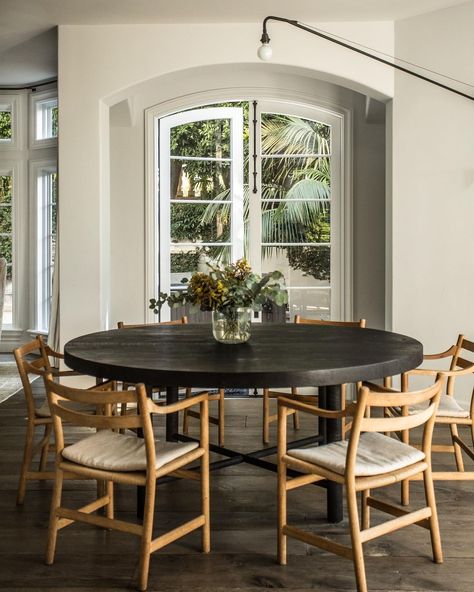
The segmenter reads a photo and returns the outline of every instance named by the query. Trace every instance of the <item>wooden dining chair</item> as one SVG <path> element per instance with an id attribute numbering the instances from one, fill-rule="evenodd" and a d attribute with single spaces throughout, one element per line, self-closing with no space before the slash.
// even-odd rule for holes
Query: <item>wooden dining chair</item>
<path id="1" fill-rule="evenodd" d="M 272 391 L 267 388 L 263 390 L 263 431 L 262 438 L 265 445 L 269 443 L 269 434 L 270 424 L 278 419 L 278 414 L 270 415 L 270 399 L 276 399 L 282 395 L 290 399 L 298 399 L 298 389 L 293 387 L 290 393 L 285 393 L 276 391 Z M 299 315 L 295 315 L 294 323 L 299 324 L 346 327 L 365 328 L 366 324 L 366 319 L 361 319 L 358 321 L 332 321 L 326 320 L 304 319 Z M 298 413 L 295 409 L 291 414 L 293 417 L 293 424 L 295 429 L 299 429 L 300 425 Z M 345 404 L 347 387 L 344 383 L 341 387 L 341 394 L 342 404 L 341 408 L 344 408 Z M 317 396 L 315 396 L 313 401 L 317 404 Z M 359 389 L 360 384 L 356 385 Z"/>
<path id="2" fill-rule="evenodd" d="M 432 446 L 433 452 L 453 454 L 457 471 L 433 471 L 433 479 L 438 480 L 474 480 L 474 471 L 465 471 L 463 452 L 472 460 L 474 460 L 474 389 L 471 394 L 469 408 L 467 409 L 460 405 L 456 399 L 456 391 L 463 376 L 474 374 L 474 361 L 472 357 L 474 350 L 474 341 L 467 340 L 464 335 L 460 334 L 455 344 L 442 353 L 424 355 L 424 361 L 437 360 L 444 360 L 449 361 L 449 370 L 437 368 L 436 369 L 420 367 L 403 374 L 401 379 L 402 391 L 408 391 L 410 378 L 418 376 L 436 377 L 441 371 L 447 378 L 445 394 L 441 394 L 440 401 L 435 418 L 435 425 L 449 425 L 452 444 L 442 444 L 434 442 Z M 402 482 L 402 504 L 409 505 L 409 480 Z M 459 427 L 467 427 L 470 432 L 471 445 L 467 443 L 459 434 Z M 404 411 L 399 408 L 393 408 L 388 411 L 395 415 L 401 415 Z M 401 434 L 402 441 L 409 444 L 409 434 L 405 432 Z M 416 412 L 417 408 L 411 408 L 409 412 Z"/>
<path id="3" fill-rule="evenodd" d="M 210 550 L 208 407 L 207 392 L 170 405 L 158 406 L 148 398 L 143 384 L 138 384 L 133 390 L 105 392 L 78 389 L 56 384 L 48 374 L 45 383 L 54 426 L 56 445 L 56 468 L 46 555 L 46 564 L 51 565 L 54 561 L 58 531 L 75 522 L 82 522 L 100 527 L 133 534 L 141 538 L 138 583 L 139 590 L 147 590 L 150 556 L 155 551 L 197 529 L 202 529 L 202 550 L 207 554 Z M 201 482 L 201 508 L 198 516 L 153 539 L 154 510 L 157 480 L 166 474 Z M 196 405 L 200 406 L 200 442 L 179 443 L 154 440 L 152 415 L 168 415 Z M 146 491 L 143 524 L 136 524 L 114 518 L 114 483 L 144 486 Z M 63 479 L 66 472 L 86 481 L 90 479 L 106 483 L 105 493 L 90 503 L 76 510 L 61 504 Z M 85 428 L 95 428 L 98 432 L 87 436 L 70 446 L 65 447 L 63 422 Z M 64 406 L 69 402 L 77 404 L 92 403 L 106 407 L 106 413 L 102 415 L 89 414 Z M 135 412 L 124 415 L 110 415 L 110 408 L 125 403 L 136 403 Z M 126 429 L 143 429 L 143 439 L 118 432 Z M 183 468 L 200 459 L 200 472 Z M 105 516 L 93 514 L 99 508 L 105 508 Z"/>
<path id="4" fill-rule="evenodd" d="M 416 524 L 430 530 L 433 558 L 436 563 L 441 563 L 443 559 L 431 469 L 431 443 L 436 410 L 439 400 L 443 378 L 439 377 L 435 384 L 424 390 L 403 393 L 371 384 L 365 385 L 359 390 L 357 403 L 352 403 L 343 411 L 330 411 L 285 398 L 279 398 L 278 449 L 278 562 L 285 566 L 287 559 L 287 536 L 353 560 L 358 592 L 367 592 L 364 558 L 362 544 L 411 524 Z M 351 539 L 351 546 L 346 546 L 287 523 L 287 492 L 325 479 L 345 486 Z M 287 450 L 287 415 L 296 410 L 327 419 L 338 419 L 353 415 L 349 439 L 324 445 Z M 394 484 L 414 475 L 423 475 L 426 506 L 410 512 L 372 496 L 370 490 Z M 375 408 L 405 407 L 424 403 L 429 405 L 414 415 L 399 417 L 367 417 L 367 409 Z M 423 425 L 423 442 L 421 451 L 382 433 L 409 430 Z M 389 521 L 370 527 L 370 507 L 393 516 Z M 362 531 L 360 527 L 356 495 L 361 492 L 361 513 Z M 294 469 L 303 474 L 287 480 L 287 469 Z"/>
<path id="5" fill-rule="evenodd" d="M 17 496 L 17 504 L 23 504 L 28 480 L 45 480 L 54 478 L 54 473 L 46 470 L 52 427 L 52 420 L 47 398 L 38 406 L 34 399 L 30 376 L 38 377 L 46 371 L 52 375 L 56 380 L 72 376 L 79 376 L 78 372 L 71 370 L 61 370 L 51 365 L 50 358 L 61 360 L 65 357 L 62 354 L 53 350 L 45 343 L 40 335 L 33 340 L 17 348 L 13 352 L 22 384 L 26 405 L 26 426 L 25 443 Z M 39 442 L 34 443 L 36 430 L 44 428 L 43 435 Z M 39 453 L 39 465 L 37 469 L 32 469 L 33 459 Z M 109 389 L 113 387 L 113 383 L 108 382 L 99 388 L 104 389 Z"/>
<path id="6" fill-rule="evenodd" d="M 218 440 L 219 446 L 224 446 L 225 439 L 225 393 L 224 389 L 218 389 L 217 393 L 209 393 L 208 398 L 209 401 L 217 401 L 218 409 L 218 416 L 209 416 L 209 423 L 217 426 L 218 432 Z M 136 328 L 152 326 L 169 325 L 176 325 L 187 324 L 188 320 L 186 316 L 182 316 L 181 318 L 176 320 L 150 324 L 129 325 L 122 322 L 118 322 L 118 329 Z M 187 408 L 183 411 L 183 434 L 189 435 L 189 418 L 200 419 L 199 411 Z M 185 398 L 193 397 L 192 388 L 185 388 Z M 134 385 L 124 382 L 123 387 L 125 390 Z M 156 390 L 160 392 L 163 391 L 164 387 L 158 387 Z M 124 413 L 127 408 L 124 405 Z"/>

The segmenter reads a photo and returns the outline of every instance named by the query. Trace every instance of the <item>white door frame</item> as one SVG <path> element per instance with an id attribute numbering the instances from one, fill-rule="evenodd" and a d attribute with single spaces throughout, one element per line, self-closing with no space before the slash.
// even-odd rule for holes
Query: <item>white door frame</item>
<path id="1" fill-rule="evenodd" d="M 352 116 L 351 111 L 324 97 L 318 97 L 290 89 L 274 89 L 254 87 L 218 89 L 190 94 L 161 103 L 146 110 L 145 117 L 146 192 L 145 199 L 145 292 L 146 296 L 145 313 L 145 320 L 149 322 L 156 321 L 156 317 L 148 308 L 148 299 L 158 295 L 158 252 L 159 222 L 157 193 L 158 189 L 158 180 L 159 150 L 155 139 L 157 119 L 199 106 L 234 101 L 275 101 L 291 109 L 291 104 L 297 108 L 310 109 L 313 115 L 309 118 L 319 120 L 326 115 L 334 116 L 339 120 L 340 156 L 340 232 L 338 247 L 341 264 L 339 276 L 340 287 L 339 292 L 340 320 L 353 320 L 353 299 L 352 282 L 353 270 L 352 243 Z"/>

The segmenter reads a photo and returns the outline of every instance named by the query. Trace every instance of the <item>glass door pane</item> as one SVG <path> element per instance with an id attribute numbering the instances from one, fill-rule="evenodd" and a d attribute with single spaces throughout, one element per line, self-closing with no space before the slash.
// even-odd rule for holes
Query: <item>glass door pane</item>
<path id="1" fill-rule="evenodd" d="M 243 222 L 243 174 L 242 109 L 234 107 L 214 107 L 182 112 L 162 119 L 159 124 L 160 146 L 160 173 L 159 196 L 160 231 L 160 291 L 180 290 L 184 287 L 182 281 L 197 271 L 207 271 L 210 264 L 235 260 L 243 256 L 244 235 Z M 160 320 L 167 320 L 171 312 L 164 308 Z"/>
<path id="2" fill-rule="evenodd" d="M 332 298 L 332 269 L 333 219 L 332 214 L 333 188 L 332 153 L 333 135 L 332 124 L 284 112 L 280 104 L 278 111 L 263 103 L 260 107 L 260 158 L 261 168 L 260 191 L 260 263 L 262 274 L 278 269 L 284 274 L 289 294 L 289 303 L 285 318 L 292 321 L 296 313 L 305 318 L 330 319 L 333 313 Z M 280 322 L 282 315 L 280 310 L 273 315 L 265 315 L 263 320 Z"/>

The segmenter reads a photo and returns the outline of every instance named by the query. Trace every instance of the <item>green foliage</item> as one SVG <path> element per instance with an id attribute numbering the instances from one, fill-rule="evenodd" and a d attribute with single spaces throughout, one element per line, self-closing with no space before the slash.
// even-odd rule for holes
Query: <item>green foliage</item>
<path id="1" fill-rule="evenodd" d="M 3 204 L 0 208 L 0 234 L 6 234 L 11 236 L 0 236 L 0 257 L 5 257 L 8 263 L 12 262 L 12 228 L 12 187 L 13 179 L 11 175 L 2 175 L 0 178 L 0 204 Z"/>
<path id="2" fill-rule="evenodd" d="M 262 243 L 313 242 L 329 242 L 330 160 L 330 127 L 324 124 L 296 117 L 265 113 L 262 119 L 262 154 L 279 154 L 278 158 L 263 158 L 262 199 L 286 199 L 284 202 L 262 202 Z M 229 238 L 230 202 L 225 204 L 213 203 L 199 207 L 183 204 L 181 212 L 175 204 L 171 222 L 172 241 L 196 241 L 213 242 Z M 175 156 L 208 157 L 228 157 L 230 153 L 230 128 L 228 122 L 211 120 L 176 126 L 171 133 L 171 153 Z M 206 161 L 187 161 L 172 159 L 171 197 L 178 196 L 180 180 L 184 170 L 189 180 L 189 196 L 216 201 L 229 200 L 230 175 L 229 167 Z M 318 280 L 330 278 L 330 247 L 284 247 L 290 266 Z M 190 252 L 172 255 L 172 272 L 185 272 L 196 268 L 201 255 L 209 256 L 218 261 L 223 261 L 228 250 L 223 247 L 202 248 Z M 244 111 L 244 165 L 248 175 L 249 154 L 248 149 L 249 120 L 248 115 L 249 103 L 222 103 L 217 106 L 240 106 Z M 244 220 L 246 252 L 248 252 L 249 191 L 248 183 L 244 188 Z M 275 247 L 264 247 L 263 256 L 270 256 Z"/>
<path id="3" fill-rule="evenodd" d="M 58 107 L 54 107 L 52 110 L 52 137 L 56 138 L 57 136 L 58 138 Z"/>
<path id="4" fill-rule="evenodd" d="M 12 119 L 10 111 L 0 111 L 0 140 L 7 140 L 11 139 L 12 135 Z"/>
<path id="5" fill-rule="evenodd" d="M 190 305 L 194 309 L 198 308 L 202 311 L 209 311 L 216 310 L 232 317 L 235 308 L 259 308 L 268 301 L 274 302 L 278 307 L 288 303 L 288 295 L 283 283 L 283 276 L 278 270 L 262 277 L 253 273 L 245 258 L 233 264 L 210 266 L 209 274 L 195 273 L 190 280 L 182 280 L 187 289 L 174 292 L 170 294 L 160 293 L 158 299 L 150 299 L 150 307 L 157 315 L 165 302 L 172 308 Z"/>

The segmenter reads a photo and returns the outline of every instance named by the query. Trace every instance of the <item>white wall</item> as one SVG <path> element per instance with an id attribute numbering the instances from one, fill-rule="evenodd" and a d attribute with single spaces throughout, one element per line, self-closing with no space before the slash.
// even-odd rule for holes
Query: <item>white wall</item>
<path id="1" fill-rule="evenodd" d="M 441 351 L 455 340 L 458 332 L 474 335 L 474 317 L 472 308 L 474 300 L 474 236 L 471 229 L 474 216 L 474 103 L 413 78 L 397 73 L 395 81 L 395 98 L 393 104 L 393 326 L 395 330 L 412 334 L 422 340 L 428 350 Z M 474 46 L 472 27 L 474 20 L 474 2 L 396 23 L 396 53 L 400 56 L 409 56 L 410 60 L 474 84 L 473 66 Z"/>
<path id="2" fill-rule="evenodd" d="M 111 171 L 127 163 L 109 162 L 108 149 L 110 136 L 115 142 L 128 141 L 126 132 L 117 128 L 109 136 L 108 113 L 104 106 L 118 102 L 128 96 L 130 88 L 143 81 L 157 78 L 173 72 L 217 64 L 257 64 L 256 49 L 260 35 L 260 24 L 91 26 L 62 26 L 59 30 L 59 90 L 61 139 L 59 149 L 61 172 L 59 182 L 60 199 L 61 343 L 77 335 L 107 327 L 110 315 L 109 290 L 116 291 L 120 285 L 116 274 L 110 278 L 111 246 L 109 239 L 109 196 L 108 183 Z M 322 80 L 344 83 L 346 87 L 365 92 L 376 98 L 387 98 L 393 95 L 393 75 L 389 69 L 311 36 L 276 24 L 271 38 L 275 56 L 273 63 L 292 68 L 303 68 Z M 390 53 L 393 49 L 393 28 L 391 23 L 333 23 L 320 25 L 334 32 Z M 139 220 L 138 213 L 131 228 L 131 219 L 121 216 L 112 220 L 112 236 L 117 236 L 115 228 L 123 229 L 122 241 L 127 241 L 129 236 L 144 231 L 135 225 Z M 137 281 L 140 290 L 141 263 L 138 249 L 131 259 L 124 262 L 126 281 Z M 140 193 L 140 189 L 129 178 L 129 194 L 134 201 Z M 137 151 L 143 151 L 137 135 L 135 139 Z M 140 165 L 138 160 L 131 167 L 137 174 Z M 265 73 L 266 64 L 259 64 L 260 72 Z M 114 173 L 111 186 L 114 192 Z"/>

